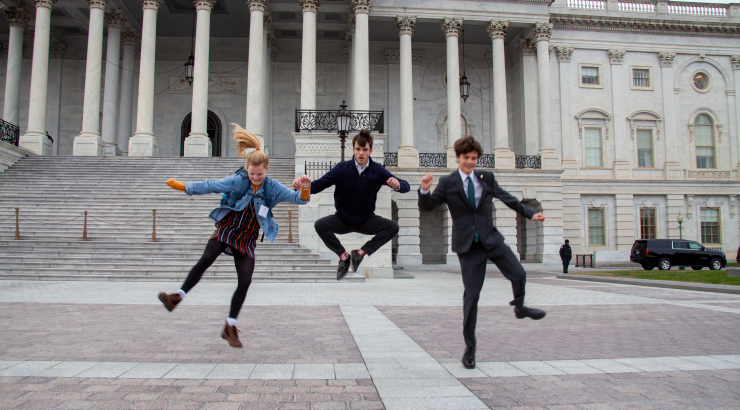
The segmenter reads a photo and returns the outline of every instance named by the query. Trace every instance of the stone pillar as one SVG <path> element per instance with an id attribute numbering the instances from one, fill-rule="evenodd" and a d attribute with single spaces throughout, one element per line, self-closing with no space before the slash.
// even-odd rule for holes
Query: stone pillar
<path id="1" fill-rule="evenodd" d="M 408 16 L 398 16 L 396 22 L 396 27 L 398 31 L 400 39 L 400 117 L 400 142 L 398 150 L 398 166 L 402 168 L 419 168 L 419 151 L 415 148 L 414 137 L 413 75 L 412 71 L 413 63 L 413 57 L 411 39 L 415 26 L 416 18 Z"/>
<path id="2" fill-rule="evenodd" d="M 574 47 L 558 46 L 555 49 L 559 61 L 560 91 L 560 118 L 561 126 L 562 158 L 561 165 L 564 170 L 563 177 L 567 176 L 574 177 L 578 175 L 579 165 L 576 159 L 579 155 L 577 155 L 573 140 L 575 136 L 572 131 L 573 113 L 571 106 L 571 90 L 572 78 L 571 69 L 572 65 L 570 63 Z"/>
<path id="3" fill-rule="evenodd" d="M 158 148 L 153 131 L 153 110 L 155 67 L 156 36 L 157 12 L 163 0 L 142 0 L 143 10 L 143 15 L 141 39 L 138 100 L 137 107 L 137 120 L 136 131 L 129 141 L 128 156 L 157 156 Z"/>
<path id="4" fill-rule="evenodd" d="M 626 51 L 622 49 L 609 49 L 607 51 L 611 65 L 612 100 L 614 135 L 613 139 L 615 158 L 613 169 L 615 179 L 631 179 L 632 163 L 630 159 L 632 149 L 627 134 L 626 123 L 625 125 L 626 114 L 624 110 L 624 95 L 625 85 L 630 79 L 625 78 L 622 62 Z"/>
<path id="5" fill-rule="evenodd" d="M 515 169 L 515 155 L 508 145 L 508 123 L 507 102 L 505 56 L 504 38 L 508 29 L 509 21 L 495 21 L 491 20 L 487 26 L 487 30 L 492 40 L 492 62 L 493 70 L 492 79 L 493 101 L 493 125 L 495 165 L 495 169 Z"/>
<path id="6" fill-rule="evenodd" d="M 82 131 L 74 140 L 73 155 L 84 156 L 103 156 L 105 152 L 105 144 L 100 134 L 100 96 L 102 65 L 103 34 L 105 15 L 105 10 L 108 0 L 88 0 L 90 10 L 85 81 L 85 88 L 83 104 Z"/>
<path id="7" fill-rule="evenodd" d="M 420 212 L 418 206 L 418 200 L 405 194 L 400 194 L 393 192 L 391 198 L 395 201 L 398 208 L 398 224 L 399 226 L 397 264 L 407 267 L 411 267 L 418 268 L 422 263 L 422 256 L 420 252 Z"/>
<path id="8" fill-rule="evenodd" d="M 193 80 L 192 89 L 191 130 L 184 144 L 184 157 L 212 157 L 212 143 L 207 133 L 208 98 L 209 76 L 209 57 L 210 23 L 211 10 L 216 0 L 194 0 L 197 15 Z"/>
<path id="9" fill-rule="evenodd" d="M 59 130 L 61 101 L 63 68 L 63 56 L 66 50 L 66 43 L 55 43 L 50 45 L 49 75 L 48 77 L 47 100 L 46 128 L 48 133 L 53 139 L 51 155 L 58 155 L 59 147 L 61 142 Z"/>
<path id="10" fill-rule="evenodd" d="M 556 138 L 552 131 L 550 117 L 551 104 L 550 97 L 550 91 L 549 40 L 553 28 L 553 24 L 547 23 L 536 23 L 534 29 L 534 35 L 537 49 L 538 81 L 539 123 L 539 153 L 542 163 L 542 169 L 560 169 L 560 160 L 556 149 L 557 143 Z"/>
<path id="11" fill-rule="evenodd" d="M 319 5 L 319 0 L 300 0 L 303 16 L 302 60 L 301 61 L 301 93 L 300 108 L 304 110 L 316 110 L 316 35 L 317 13 Z"/>
<path id="12" fill-rule="evenodd" d="M 10 29 L 8 44 L 7 64 L 4 103 L 3 120 L 17 126 L 19 125 L 20 87 L 21 77 L 23 40 L 23 31 L 29 19 L 28 15 L 22 7 L 3 10 Z"/>
<path id="13" fill-rule="evenodd" d="M 348 19 L 348 26 L 349 32 L 347 33 L 352 35 L 349 38 L 350 53 L 349 58 L 349 68 L 350 72 L 349 77 L 349 86 L 348 99 L 347 101 L 349 105 L 354 105 L 355 97 L 355 72 L 357 48 L 356 35 L 355 37 L 356 29 L 356 19 L 354 13 L 351 11 Z"/>
<path id="14" fill-rule="evenodd" d="M 132 134 L 134 78 L 136 46 L 140 39 L 137 33 L 131 29 L 123 32 L 121 36 L 123 48 L 122 68 L 120 87 L 120 101 L 118 114 L 117 143 L 120 152 L 128 154 L 129 139 Z"/>
<path id="15" fill-rule="evenodd" d="M 35 20 L 33 58 L 32 62 L 28 120 L 28 124 L 26 134 L 20 137 L 19 145 L 39 155 L 50 155 L 52 146 L 51 142 L 46 136 L 47 95 L 50 34 L 50 21 L 51 9 L 57 0 L 35 0 L 36 13 Z"/>
<path id="16" fill-rule="evenodd" d="M 457 253 L 453 252 L 451 248 L 452 242 L 452 238 L 453 224 L 451 215 L 448 208 L 445 205 L 444 209 L 443 230 L 444 240 L 445 246 L 446 244 L 447 253 L 445 257 L 447 265 L 452 265 L 452 267 L 459 267 L 459 259 Z"/>
<path id="17" fill-rule="evenodd" d="M 354 100 L 349 108 L 353 110 L 370 110 L 369 97 L 369 24 L 368 19 L 371 6 L 372 0 L 352 0 L 352 9 L 355 16 L 355 35 L 353 40 L 354 78 Z"/>
<path id="18" fill-rule="evenodd" d="M 263 39 L 264 35 L 263 27 L 264 21 L 264 15 L 267 5 L 267 0 L 249 0 L 248 4 L 250 8 L 250 25 L 247 90 L 247 102 L 246 123 L 245 128 L 256 135 L 260 139 L 262 148 L 264 148 L 262 105 L 264 103 L 262 94 L 263 90 L 262 86 L 262 82 L 264 78 L 264 53 L 263 51 L 264 43 Z"/>
<path id="19" fill-rule="evenodd" d="M 101 135 L 105 143 L 105 156 L 115 156 L 120 155 L 120 151 L 117 139 L 117 122 L 119 95 L 118 93 L 120 69 L 118 64 L 120 59 L 121 28 L 125 21 L 122 10 L 115 10 L 107 12 L 105 18 L 108 29 L 108 35 L 104 93 L 102 131 Z"/>
<path id="20" fill-rule="evenodd" d="M 387 64 L 387 106 L 386 110 L 388 114 L 384 115 L 385 127 L 385 133 L 389 135 L 386 141 L 387 145 L 384 148 L 384 152 L 397 152 L 401 144 L 400 141 L 401 136 L 400 127 L 401 119 L 399 91 L 403 85 L 400 78 L 400 49 L 385 49 L 385 56 Z M 395 138 L 391 142 L 391 136 L 399 136 Z"/>
<path id="21" fill-rule="evenodd" d="M 263 74 L 262 89 L 263 101 L 261 105 L 261 109 L 263 128 L 263 137 L 265 153 L 269 154 L 270 145 L 267 141 L 271 141 L 271 125 L 269 116 L 271 111 L 271 100 L 270 96 L 271 82 L 271 57 L 274 38 L 271 32 L 272 16 L 268 13 L 263 16 Z"/>
<path id="22" fill-rule="evenodd" d="M 687 214 L 684 195 L 666 195 L 666 205 L 667 209 L 666 218 L 667 230 L 668 238 L 680 238 L 680 231 L 677 219 L 679 212 L 683 215 L 686 221 L 684 224 L 684 233 L 686 232 L 687 226 L 690 219 Z"/>
<path id="23" fill-rule="evenodd" d="M 735 89 L 734 96 L 728 96 L 729 99 L 734 97 L 735 103 L 735 134 L 739 136 L 735 138 L 732 149 L 734 150 L 734 158 L 738 159 L 738 163 L 733 164 L 737 171 L 737 176 L 740 180 L 740 90 Z M 740 84 L 740 54 L 736 55 L 732 55 L 731 58 L 734 76 L 734 82 L 736 85 Z"/>
<path id="24" fill-rule="evenodd" d="M 678 147 L 683 145 L 679 143 L 678 130 L 676 126 L 677 120 L 675 111 L 673 83 L 674 76 L 673 63 L 676 53 L 663 51 L 659 53 L 659 59 L 661 67 L 661 83 L 663 106 L 663 111 L 665 128 L 664 139 L 666 156 L 665 171 L 665 178 L 671 180 L 681 180 L 684 178 L 682 165 L 679 158 Z M 615 116 L 615 122 L 618 120 Z"/>
<path id="25" fill-rule="evenodd" d="M 616 242 L 618 251 L 630 251 L 636 238 L 635 231 L 635 211 L 634 207 L 633 194 L 615 194 L 615 201 L 616 225 Z"/>
<path id="26" fill-rule="evenodd" d="M 447 158 L 447 167 L 453 169 L 458 167 L 454 149 L 454 144 L 461 136 L 461 109 L 460 105 L 459 68 L 458 35 L 462 25 L 463 19 L 445 18 L 441 27 L 446 36 L 447 88 L 447 144 L 446 148 Z"/>

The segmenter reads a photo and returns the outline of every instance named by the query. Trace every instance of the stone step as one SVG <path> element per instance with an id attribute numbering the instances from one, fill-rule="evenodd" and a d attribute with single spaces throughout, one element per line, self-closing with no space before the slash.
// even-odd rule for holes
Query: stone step
<path id="1" fill-rule="evenodd" d="M 183 282 L 187 275 L 166 275 L 156 276 L 136 275 L 114 274 L 99 274 L 83 275 L 73 274 L 57 273 L 55 274 L 0 274 L 0 280 L 28 280 L 69 281 L 73 280 L 84 281 L 135 281 L 172 282 Z M 315 283 L 320 282 L 329 283 L 336 282 L 336 276 L 301 275 L 291 276 L 264 276 L 255 274 L 252 278 L 252 282 L 258 282 Z M 236 274 L 228 276 L 206 276 L 205 274 L 201 280 L 209 282 L 228 282 L 237 283 Z M 342 283 L 361 283 L 365 281 L 365 277 L 357 274 L 349 274 L 342 279 Z"/>
<path id="2" fill-rule="evenodd" d="M 134 255 L 127 256 L 117 255 L 109 257 L 98 255 L 57 255 L 52 262 L 48 259 L 49 254 L 34 254 L 0 255 L 0 257 L 6 257 L 4 264 L 12 265 L 14 263 L 39 263 L 53 266 L 57 264 L 103 264 L 107 263 L 136 265 L 143 264 L 153 264 L 151 265 L 178 263 L 186 265 L 191 265 L 198 261 L 200 254 L 194 254 L 190 256 L 180 255 L 169 255 L 165 257 Z M 256 266 L 280 266 L 290 264 L 302 264 L 314 266 L 314 264 L 331 266 L 330 260 L 303 255 L 268 255 L 256 253 Z M 214 264 L 232 264 L 230 256 L 224 255 L 225 260 L 217 259 Z"/>
<path id="3" fill-rule="evenodd" d="M 60 260 L 53 261 L 37 262 L 5 261 L 0 271 L 5 271 L 23 269 L 30 271 L 44 270 L 52 268 L 59 269 L 106 270 L 159 271 L 165 272 L 180 271 L 189 271 L 198 260 L 186 261 L 153 262 L 149 263 L 144 261 L 138 262 L 130 262 L 123 260 L 118 263 L 113 262 L 105 263 L 89 263 Z M 299 262 L 282 264 L 275 260 L 259 260 L 255 260 L 255 270 L 274 272 L 291 272 L 311 270 L 331 272 L 337 266 L 329 263 L 316 263 L 316 261 L 309 261 L 315 263 L 303 263 Z M 225 259 L 213 264 L 209 269 L 215 271 L 233 270 L 234 266 L 231 258 Z"/>
<path id="4" fill-rule="evenodd" d="M 125 267 L 119 268 L 105 268 L 71 267 L 67 268 L 63 267 L 46 268 L 42 269 L 20 268 L 12 268 L 0 267 L 0 275 L 4 275 L 13 274 L 17 275 L 52 274 L 66 274 L 89 275 L 97 274 L 142 276 L 179 276 L 186 277 L 193 265 L 176 269 L 157 269 L 151 268 L 147 269 L 129 268 Z M 304 268 L 299 271 L 293 270 L 265 269 L 255 270 L 254 275 L 279 277 L 282 276 L 296 276 L 300 274 L 307 275 L 332 277 L 336 278 L 336 266 L 333 270 L 316 268 Z M 235 269 L 233 265 L 229 267 L 217 268 L 211 267 L 204 274 L 204 276 L 218 276 L 235 275 Z"/>

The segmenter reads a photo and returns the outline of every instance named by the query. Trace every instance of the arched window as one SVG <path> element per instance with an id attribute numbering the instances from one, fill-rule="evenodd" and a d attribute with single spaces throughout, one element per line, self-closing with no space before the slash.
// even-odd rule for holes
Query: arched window
<path id="1" fill-rule="evenodd" d="M 699 114 L 696 118 L 694 123 L 696 144 L 696 158 L 697 168 L 715 168 L 715 149 L 714 124 L 711 118 L 705 114 Z"/>

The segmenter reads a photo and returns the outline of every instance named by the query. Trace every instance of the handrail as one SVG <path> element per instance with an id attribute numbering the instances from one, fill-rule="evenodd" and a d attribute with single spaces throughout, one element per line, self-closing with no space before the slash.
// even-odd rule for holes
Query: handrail
<path id="1" fill-rule="evenodd" d="M 295 132 L 308 131 L 338 131 L 338 126 L 336 116 L 339 110 L 295 110 Z M 384 133 L 384 111 L 354 110 L 345 111 L 351 116 L 350 123 L 350 131 L 368 130 Z"/>
<path id="2" fill-rule="evenodd" d="M 19 126 L 10 123 L 4 120 L 0 120 L 0 141 L 8 143 L 15 146 L 19 146 Z"/>

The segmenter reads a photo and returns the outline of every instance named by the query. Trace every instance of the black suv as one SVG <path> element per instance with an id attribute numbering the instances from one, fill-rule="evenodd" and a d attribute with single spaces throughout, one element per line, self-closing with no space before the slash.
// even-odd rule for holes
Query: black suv
<path id="1" fill-rule="evenodd" d="M 641 264 L 644 269 L 651 270 L 656 266 L 661 270 L 668 270 L 673 266 L 690 266 L 696 271 L 708 266 L 712 270 L 718 270 L 726 267 L 726 258 L 723 252 L 711 250 L 706 248 L 698 242 L 686 240 L 658 239 L 650 239 L 648 240 L 636 240 L 633 245 L 630 256 L 631 262 Z"/>

